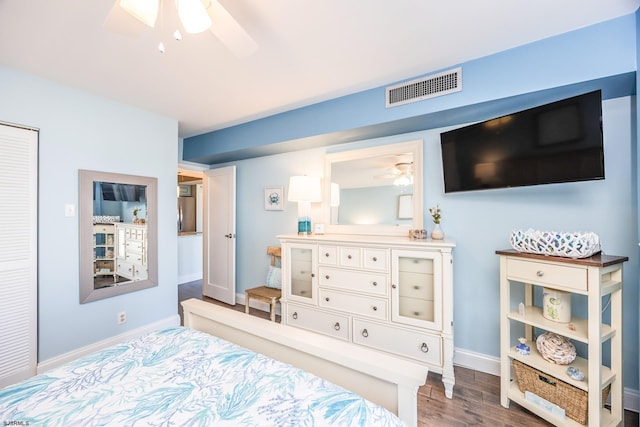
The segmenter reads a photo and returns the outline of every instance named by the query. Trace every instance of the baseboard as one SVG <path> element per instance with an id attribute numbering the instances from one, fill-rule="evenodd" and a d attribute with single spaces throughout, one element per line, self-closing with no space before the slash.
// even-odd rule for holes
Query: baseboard
<path id="1" fill-rule="evenodd" d="M 188 283 L 199 280 L 201 281 L 203 277 L 201 272 L 199 273 L 184 274 L 178 277 L 178 283 L 179 285 Z"/>
<path id="2" fill-rule="evenodd" d="M 454 365 L 465 367 L 473 370 L 498 376 L 500 376 L 500 358 L 470 351 L 465 349 L 455 348 Z M 628 388 L 624 388 L 623 395 L 624 409 L 629 411 L 640 412 L 640 394 L 638 390 Z"/>
<path id="3" fill-rule="evenodd" d="M 180 318 L 177 314 L 167 318 L 121 334 L 109 338 L 89 345 L 38 363 L 37 368 L 37 373 L 40 374 L 86 355 L 120 343 L 157 329 L 176 326 L 180 326 Z"/>

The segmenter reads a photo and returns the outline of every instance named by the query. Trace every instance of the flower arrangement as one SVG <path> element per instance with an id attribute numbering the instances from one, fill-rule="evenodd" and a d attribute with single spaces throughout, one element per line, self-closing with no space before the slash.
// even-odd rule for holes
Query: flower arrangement
<path id="1" fill-rule="evenodd" d="M 428 209 L 433 219 L 434 224 L 440 224 L 441 218 L 441 210 L 438 204 L 434 207 L 432 207 Z"/>

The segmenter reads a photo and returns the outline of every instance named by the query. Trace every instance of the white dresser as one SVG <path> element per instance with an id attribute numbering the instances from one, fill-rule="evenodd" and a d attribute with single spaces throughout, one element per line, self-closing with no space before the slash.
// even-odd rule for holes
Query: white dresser
<path id="1" fill-rule="evenodd" d="M 452 241 L 412 240 L 407 237 L 343 235 L 334 234 L 306 236 L 288 235 L 278 236 L 282 246 L 282 268 L 283 280 L 282 315 L 283 323 L 331 336 L 414 361 L 422 362 L 435 372 L 442 374 L 446 396 L 451 398 L 455 381 L 453 367 L 453 305 L 452 250 L 456 244 Z"/>
<path id="2" fill-rule="evenodd" d="M 146 224 L 115 223 L 116 235 L 116 274 L 133 281 L 144 280 L 148 279 L 148 271 L 146 250 L 147 246 L 147 239 Z"/>

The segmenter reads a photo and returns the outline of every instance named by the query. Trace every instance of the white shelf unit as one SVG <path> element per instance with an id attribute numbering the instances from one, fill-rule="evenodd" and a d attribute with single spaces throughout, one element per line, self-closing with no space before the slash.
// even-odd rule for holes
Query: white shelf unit
<path id="1" fill-rule="evenodd" d="M 615 426 L 623 424 L 622 337 L 622 281 L 623 264 L 629 257 L 603 255 L 598 254 L 588 258 L 574 259 L 522 253 L 513 250 L 495 251 L 500 257 L 501 357 L 501 405 L 508 408 L 509 402 L 513 401 L 555 425 L 562 426 L 583 426 L 569 417 L 561 418 L 528 400 L 520 390 L 511 366 L 514 359 L 581 390 L 588 392 L 588 426 Z M 586 296 L 588 318 L 572 316 L 569 323 L 555 322 L 544 317 L 541 307 L 534 304 L 534 287 L 542 287 Z M 557 365 L 544 360 L 537 350 L 533 334 L 534 328 L 559 334 L 571 340 L 587 344 L 587 357 L 578 357 L 570 365 Z M 516 351 L 512 330 L 515 326 L 524 327 L 524 335 L 531 350 L 531 355 L 521 355 Z M 579 368 L 585 375 L 585 380 L 578 381 L 571 378 L 565 373 L 569 366 Z M 611 410 L 603 408 L 602 390 L 611 384 L 610 395 Z M 603 364 L 602 344 L 610 345 L 611 360 L 609 368 Z M 603 322 L 602 314 L 608 300 L 611 316 L 609 325 Z M 512 295 L 519 290 L 523 291 L 524 301 L 518 301 Z M 522 316 L 517 307 L 520 302 L 525 304 L 525 312 Z"/>
<path id="2" fill-rule="evenodd" d="M 455 245 L 452 241 L 413 240 L 407 237 L 344 235 L 329 234 L 306 236 L 288 235 L 279 237 L 282 247 L 283 296 L 281 301 L 283 323 L 350 342 L 407 360 L 417 361 L 442 375 L 446 396 L 451 399 L 455 382 L 453 367 L 453 302 L 452 251 Z"/>
<path id="3" fill-rule="evenodd" d="M 115 228 L 114 224 L 93 224 L 93 249 L 94 277 L 107 276 L 112 276 L 115 284 L 117 280 L 115 268 L 115 250 L 116 246 L 115 239 Z"/>

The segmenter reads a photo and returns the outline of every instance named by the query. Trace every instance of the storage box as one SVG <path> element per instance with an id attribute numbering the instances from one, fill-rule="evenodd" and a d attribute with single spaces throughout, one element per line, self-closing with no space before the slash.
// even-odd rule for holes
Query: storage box
<path id="1" fill-rule="evenodd" d="M 586 425 L 588 420 L 588 392 L 578 388 L 514 359 L 512 362 L 515 370 L 518 383 L 518 387 L 521 392 L 529 391 L 546 400 L 559 406 L 564 409 L 567 417 L 581 424 Z M 602 397 L 603 405 L 607 398 L 610 390 L 610 384 L 602 390 Z"/>

